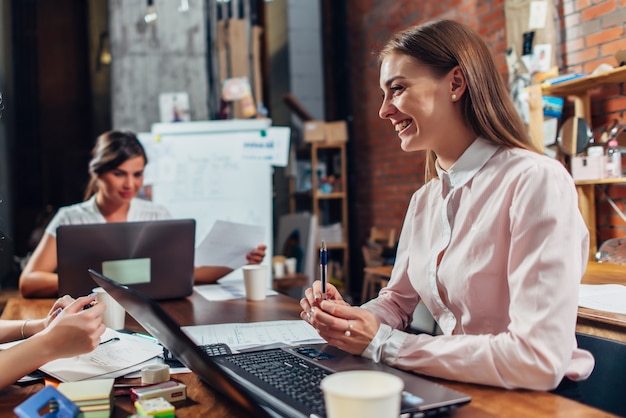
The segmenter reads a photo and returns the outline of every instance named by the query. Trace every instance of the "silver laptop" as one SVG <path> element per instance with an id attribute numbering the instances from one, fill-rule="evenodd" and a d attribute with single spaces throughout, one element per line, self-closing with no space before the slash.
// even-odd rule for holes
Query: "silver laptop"
<path id="1" fill-rule="evenodd" d="M 256 417 L 322 418 L 326 416 L 319 382 L 324 376 L 338 371 L 353 370 L 381 370 L 401 377 L 405 384 L 401 408 L 402 417 L 423 417 L 448 412 L 470 402 L 470 396 L 450 389 L 412 374 L 357 356 L 352 355 L 326 344 L 312 344 L 211 356 L 204 352 L 157 303 L 131 288 L 121 285 L 90 269 L 89 273 L 97 284 L 101 286 L 124 307 L 131 316 L 187 367 L 195 373 L 209 386 L 233 400 Z M 293 373 L 297 374 L 293 380 L 299 382 L 291 384 Z M 266 363 L 269 368 L 260 367 Z M 314 383 L 306 385 L 301 382 Z"/>
<path id="2" fill-rule="evenodd" d="M 78 297 L 89 294 L 96 285 L 86 270 L 92 269 L 133 288 L 156 300 L 179 298 L 189 296 L 193 290 L 194 255 L 195 251 L 195 220 L 191 219 L 74 225 L 60 226 L 57 230 L 57 247 L 59 295 L 69 294 L 74 297 Z"/>

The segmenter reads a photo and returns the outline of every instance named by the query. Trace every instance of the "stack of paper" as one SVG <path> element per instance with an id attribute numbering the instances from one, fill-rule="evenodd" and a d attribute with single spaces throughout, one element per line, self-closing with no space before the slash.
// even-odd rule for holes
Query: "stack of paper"
<path id="1" fill-rule="evenodd" d="M 60 383 L 57 389 L 65 396 L 79 407 L 82 417 L 87 418 L 106 418 L 111 415 L 113 403 L 113 390 L 114 378 L 76 382 L 70 382 Z"/>

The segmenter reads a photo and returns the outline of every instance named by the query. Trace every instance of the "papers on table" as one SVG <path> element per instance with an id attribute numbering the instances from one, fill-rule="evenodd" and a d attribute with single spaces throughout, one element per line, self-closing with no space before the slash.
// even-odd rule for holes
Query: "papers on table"
<path id="1" fill-rule="evenodd" d="M 579 306 L 592 309 L 621 314 L 626 314 L 626 286 L 617 284 L 589 285 L 581 284 L 579 290 Z"/>
<path id="2" fill-rule="evenodd" d="M 141 367 L 142 363 L 162 354 L 163 350 L 161 345 L 142 337 L 117 332 L 111 329 L 107 329 L 101 338 L 101 343 L 94 351 L 73 357 L 54 360 L 42 366 L 40 370 L 54 377 L 63 382 L 69 382 L 106 377 L 110 378 L 122 376 Z"/>
<path id="3" fill-rule="evenodd" d="M 257 347 L 276 345 L 294 345 L 320 343 L 326 342 L 315 330 L 311 325 L 302 320 L 283 320 L 281 321 L 270 321 L 247 323 L 237 323 L 191 326 L 182 327 L 183 331 L 195 342 L 200 345 L 222 342 L 227 344 L 234 352 Z"/>
<path id="4" fill-rule="evenodd" d="M 265 238 L 265 226 L 249 225 L 238 223 L 217 220 L 205 238 L 197 247 L 195 253 L 195 266 L 224 266 L 234 269 L 241 267 L 246 264 L 246 254 L 264 242 Z"/>
<path id="5" fill-rule="evenodd" d="M 244 298 L 245 296 L 244 282 L 229 282 L 229 283 L 202 285 L 193 286 L 196 292 L 209 301 L 220 301 Z M 271 289 L 266 289 L 266 296 L 272 296 L 277 294 L 277 292 Z"/>

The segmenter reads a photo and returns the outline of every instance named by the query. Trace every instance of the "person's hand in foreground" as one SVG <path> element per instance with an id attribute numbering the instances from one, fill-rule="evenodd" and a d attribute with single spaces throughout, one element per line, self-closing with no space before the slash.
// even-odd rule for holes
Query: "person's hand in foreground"
<path id="1" fill-rule="evenodd" d="M 91 351 L 97 347 L 106 328 L 102 321 L 106 305 L 101 302 L 95 303 L 95 295 L 79 298 L 63 308 L 59 307 L 48 316 L 49 322 L 45 329 L 32 337 L 45 341 L 46 346 L 52 358 L 69 357 Z M 91 305 L 88 310 L 83 307 Z"/>
<path id="2" fill-rule="evenodd" d="M 103 314 L 106 308 L 105 304 L 101 303 L 94 304 L 90 309 L 83 309 L 84 306 L 92 304 L 95 300 L 95 296 L 91 295 L 73 300 L 67 296 L 56 301 L 53 309 L 47 317 L 41 320 L 33 321 L 38 328 L 32 327 L 30 331 L 24 333 L 28 338 L 12 347 L 0 352 L 0 383 L 0 389 L 9 385 L 47 363 L 58 358 L 70 357 L 92 351 L 99 345 L 100 339 L 106 328 L 102 321 Z M 30 324 L 28 320 L 24 325 Z M 33 330 L 35 334 L 30 336 Z"/>

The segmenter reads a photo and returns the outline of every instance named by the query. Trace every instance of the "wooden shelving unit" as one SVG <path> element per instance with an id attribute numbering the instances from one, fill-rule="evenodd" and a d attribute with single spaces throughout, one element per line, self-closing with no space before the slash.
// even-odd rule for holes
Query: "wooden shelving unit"
<path id="1" fill-rule="evenodd" d="M 327 240 L 326 244 L 329 252 L 329 275 L 331 283 L 342 289 L 349 289 L 349 258 L 348 225 L 347 188 L 347 173 L 346 142 L 314 142 L 307 145 L 306 153 L 311 163 L 311 191 L 297 192 L 292 189 L 291 198 L 291 211 L 295 212 L 307 209 L 317 217 L 320 228 L 332 225 L 341 224 L 341 233 L 337 240 Z M 324 163 L 327 169 L 327 177 L 333 176 L 335 180 L 329 190 L 324 189 L 316 168 L 320 162 Z M 333 270 L 332 266 L 341 266 Z"/>
<path id="2" fill-rule="evenodd" d="M 592 90 L 605 85 L 626 82 L 626 66 L 595 75 L 591 75 L 552 85 L 537 85 L 531 86 L 530 99 L 531 117 L 530 130 L 533 142 L 543 144 L 542 126 L 543 122 L 543 112 L 541 101 L 541 95 L 572 98 L 574 102 L 574 115 L 582 118 L 591 126 L 592 117 L 590 95 Z M 595 185 L 626 183 L 626 178 L 611 178 L 594 180 L 576 181 L 579 199 L 579 208 L 590 233 L 590 259 L 594 261 L 597 250 L 595 196 Z"/>

